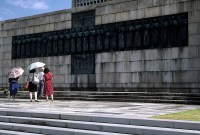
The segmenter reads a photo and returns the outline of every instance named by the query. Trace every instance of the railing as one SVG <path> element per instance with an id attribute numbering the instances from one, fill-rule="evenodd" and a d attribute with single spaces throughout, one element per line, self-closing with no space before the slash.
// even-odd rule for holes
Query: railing
<path id="1" fill-rule="evenodd" d="M 77 7 L 90 5 L 95 4 L 106 2 L 108 0 L 75 0 L 73 6 L 73 7 Z"/>

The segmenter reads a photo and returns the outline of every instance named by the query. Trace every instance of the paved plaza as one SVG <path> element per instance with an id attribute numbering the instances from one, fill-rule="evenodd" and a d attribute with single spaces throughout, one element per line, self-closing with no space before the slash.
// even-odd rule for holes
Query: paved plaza
<path id="1" fill-rule="evenodd" d="M 196 105 L 171 104 L 167 104 L 161 103 L 163 104 L 155 103 L 145 103 L 123 102 L 113 102 L 91 101 L 73 101 L 61 100 L 52 102 L 50 101 L 46 102 L 45 100 L 40 100 L 40 102 L 31 102 L 27 99 L 18 99 L 14 102 L 5 98 L 4 99 L 0 99 L 0 110 L 4 111 L 5 110 L 10 111 L 37 112 L 65 114 L 77 114 L 86 115 L 105 116 L 133 118 L 149 118 L 152 116 L 164 114 L 173 113 L 187 110 L 192 109 L 199 108 L 200 106 Z"/>

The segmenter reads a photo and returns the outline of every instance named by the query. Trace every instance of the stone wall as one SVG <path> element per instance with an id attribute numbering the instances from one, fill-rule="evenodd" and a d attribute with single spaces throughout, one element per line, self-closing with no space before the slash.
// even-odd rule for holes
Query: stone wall
<path id="1" fill-rule="evenodd" d="M 200 9 L 200 0 L 119 0 L 111 0 L 107 2 L 95 5 L 92 5 L 49 13 L 0 22 L 0 87 L 4 87 L 7 86 L 7 79 L 5 75 L 10 68 L 20 66 L 26 69 L 29 64 L 36 61 L 40 61 L 46 63 L 46 64 L 54 74 L 54 86 L 62 88 L 70 88 L 71 84 L 77 83 L 77 87 L 88 87 L 90 83 L 96 83 L 96 87 L 100 89 L 103 88 L 158 88 L 193 88 L 200 89 Z M 158 49 L 123 51 L 104 53 L 98 53 L 95 57 L 95 75 L 71 75 L 71 55 L 51 57 L 45 57 L 26 59 L 11 59 L 11 48 L 12 36 L 52 31 L 71 28 L 71 13 L 79 12 L 88 10 L 95 9 L 96 11 L 95 24 L 97 25 L 118 22 L 167 15 L 179 13 L 188 12 L 189 44 L 185 47 L 178 47 Z M 20 79 L 21 84 L 25 83 L 27 72 Z"/>

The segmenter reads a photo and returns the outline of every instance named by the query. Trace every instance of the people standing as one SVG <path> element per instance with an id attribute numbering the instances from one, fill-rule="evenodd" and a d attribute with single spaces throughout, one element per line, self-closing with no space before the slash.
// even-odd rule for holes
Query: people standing
<path id="1" fill-rule="evenodd" d="M 51 100 L 53 101 L 53 96 L 54 92 L 52 80 L 53 80 L 53 72 L 52 74 L 48 68 L 45 68 L 44 71 L 44 77 L 43 75 L 44 79 L 44 85 L 45 91 L 46 101 L 48 101 L 48 96 L 51 96 Z"/>
<path id="2" fill-rule="evenodd" d="M 37 78 L 36 70 L 34 69 L 33 69 L 28 72 L 30 73 L 29 76 L 30 81 L 29 84 L 29 88 L 30 102 L 32 102 L 33 93 L 34 93 L 35 101 L 35 102 L 39 102 L 37 99 L 37 85 L 34 81 L 34 77 Z"/>
<path id="3" fill-rule="evenodd" d="M 13 101 L 15 101 L 15 98 L 17 94 L 18 90 L 18 83 L 19 77 L 15 78 L 9 78 L 9 87 L 10 95 L 10 99 L 12 96 Z"/>
<path id="4" fill-rule="evenodd" d="M 44 72 L 44 68 L 43 66 L 40 70 L 39 74 L 38 72 L 39 85 L 38 94 L 37 93 L 38 97 L 43 97 L 44 95 L 44 76 L 43 78 Z"/>

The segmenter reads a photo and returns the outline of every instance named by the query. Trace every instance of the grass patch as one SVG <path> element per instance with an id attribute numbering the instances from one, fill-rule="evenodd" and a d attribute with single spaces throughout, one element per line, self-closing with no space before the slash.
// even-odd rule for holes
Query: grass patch
<path id="1" fill-rule="evenodd" d="M 175 113 L 163 115 L 155 116 L 151 117 L 153 118 L 160 119 L 164 119 L 179 120 L 193 121 L 197 121 L 200 122 L 200 108 L 192 110 L 191 110 Z"/>

